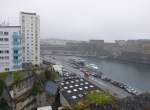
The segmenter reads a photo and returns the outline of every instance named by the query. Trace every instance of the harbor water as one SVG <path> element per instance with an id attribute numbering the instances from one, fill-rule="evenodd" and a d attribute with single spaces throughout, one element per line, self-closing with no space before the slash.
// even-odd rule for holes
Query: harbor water
<path id="1" fill-rule="evenodd" d="M 100 59 L 96 58 L 86 57 L 87 58 L 83 58 L 88 62 L 86 63 L 96 64 L 99 68 L 100 71 L 103 72 L 103 76 L 106 77 L 111 78 L 113 80 L 117 81 L 122 82 L 132 87 L 141 92 L 150 92 L 150 65 L 142 64 L 133 63 L 129 62 L 113 60 L 104 59 Z"/>

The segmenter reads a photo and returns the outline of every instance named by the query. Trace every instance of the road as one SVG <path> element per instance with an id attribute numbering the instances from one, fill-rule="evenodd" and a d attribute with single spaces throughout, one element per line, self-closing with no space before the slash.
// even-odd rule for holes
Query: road
<path id="1" fill-rule="evenodd" d="M 85 78 L 84 75 L 84 73 L 79 70 L 74 68 L 70 66 L 69 65 L 71 64 L 67 63 L 68 58 L 64 56 L 56 56 L 56 63 L 59 64 L 63 65 L 65 68 L 71 72 L 76 73 L 79 77 L 83 77 L 87 80 L 99 87 L 101 89 L 107 92 L 109 92 L 109 93 L 117 98 L 124 98 L 130 96 L 131 96 L 133 95 L 129 93 L 123 89 L 122 89 L 119 87 L 115 86 L 112 84 L 101 79 L 90 76 L 89 78 Z"/>

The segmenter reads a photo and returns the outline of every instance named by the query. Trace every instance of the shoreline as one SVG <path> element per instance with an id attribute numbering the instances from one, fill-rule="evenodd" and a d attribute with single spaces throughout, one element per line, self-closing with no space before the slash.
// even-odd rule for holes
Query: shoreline
<path id="1" fill-rule="evenodd" d="M 129 63 L 142 64 L 144 64 L 150 66 L 150 62 L 140 61 L 131 60 L 119 58 L 112 58 L 108 57 L 104 58 L 100 58 L 99 56 L 81 56 L 82 58 L 86 58 L 90 57 L 91 58 L 95 58 L 103 60 L 107 60 L 118 61 Z"/>

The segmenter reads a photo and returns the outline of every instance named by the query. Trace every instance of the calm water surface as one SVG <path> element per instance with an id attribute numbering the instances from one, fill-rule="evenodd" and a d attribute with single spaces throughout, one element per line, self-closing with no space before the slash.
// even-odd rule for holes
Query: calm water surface
<path id="1" fill-rule="evenodd" d="M 124 83 L 129 85 L 142 92 L 150 92 L 150 65 L 142 64 L 131 63 L 122 61 L 110 60 L 103 59 L 102 61 L 102 59 L 92 58 L 83 58 L 87 60 L 87 62 L 96 64 L 99 68 L 104 74 L 104 76 L 105 76 L 117 81 L 124 82 Z"/>

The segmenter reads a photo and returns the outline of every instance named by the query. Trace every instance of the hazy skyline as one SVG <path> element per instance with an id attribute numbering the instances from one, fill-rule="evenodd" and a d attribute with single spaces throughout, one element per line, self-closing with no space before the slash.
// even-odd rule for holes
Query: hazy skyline
<path id="1" fill-rule="evenodd" d="M 10 25 L 19 25 L 19 11 L 31 12 L 35 12 L 40 15 L 41 21 L 41 38 L 54 38 L 78 40 L 99 39 L 103 39 L 107 41 L 112 41 L 116 39 L 149 39 L 150 37 L 150 0 L 1 0 L 0 15 L 0 22 L 7 21 L 9 17 Z"/>

